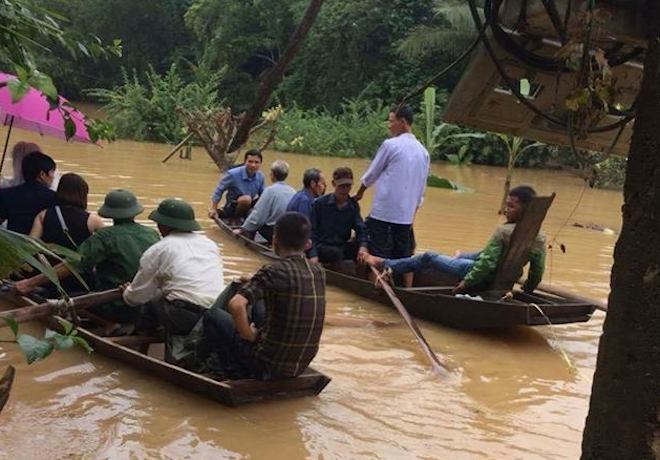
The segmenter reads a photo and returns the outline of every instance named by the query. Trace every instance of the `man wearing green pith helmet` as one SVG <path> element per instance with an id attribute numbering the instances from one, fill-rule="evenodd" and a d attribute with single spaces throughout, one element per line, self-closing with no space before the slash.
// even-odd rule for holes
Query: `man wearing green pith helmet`
<path id="1" fill-rule="evenodd" d="M 146 305 L 145 324 L 150 319 L 157 321 L 158 325 L 164 328 L 166 336 L 188 334 L 206 309 L 212 305 L 224 287 L 222 263 L 217 245 L 201 233 L 194 233 L 201 228 L 196 221 L 193 208 L 183 200 L 171 198 L 161 202 L 157 209 L 150 214 L 149 219 L 155 221 L 163 238 L 151 247 L 142 255 L 138 272 L 131 283 L 124 289 L 123 298 L 126 303 L 133 306 Z"/>
<path id="2" fill-rule="evenodd" d="M 105 196 L 103 204 L 98 211 L 99 216 L 113 219 L 114 225 L 101 228 L 83 242 L 79 249 L 81 259 L 76 268 L 82 274 L 94 274 L 94 285 L 89 287 L 98 290 L 112 289 L 132 279 L 138 270 L 140 258 L 147 249 L 159 240 L 159 236 L 154 230 L 137 223 L 133 220 L 144 210 L 136 197 L 131 191 L 118 189 L 110 192 Z M 131 324 L 139 317 L 139 311 L 125 305 L 121 300 L 109 303 L 90 307 L 88 311 L 107 320 L 123 324 Z M 48 282 L 48 278 L 41 274 L 15 284 L 15 290 L 22 295 L 30 294 L 35 288 Z M 65 264 L 60 264 L 55 267 L 59 279 L 70 276 L 71 272 Z"/>

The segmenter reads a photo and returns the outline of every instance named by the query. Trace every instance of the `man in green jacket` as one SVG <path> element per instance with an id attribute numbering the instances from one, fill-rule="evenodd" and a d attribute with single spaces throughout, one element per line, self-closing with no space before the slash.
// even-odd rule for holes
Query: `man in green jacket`
<path id="1" fill-rule="evenodd" d="M 429 252 L 402 259 L 384 259 L 373 256 L 366 258 L 369 264 L 382 268 L 389 272 L 399 274 L 415 272 L 425 268 L 432 268 L 456 276 L 462 280 L 451 291 L 455 294 L 488 287 L 493 278 L 500 260 L 505 254 L 508 248 L 510 239 L 516 224 L 521 218 L 526 207 L 536 195 L 534 188 L 527 186 L 519 186 L 510 190 L 507 200 L 504 214 L 507 221 L 496 229 L 484 249 L 476 253 L 469 254 L 460 252 L 453 257 L 433 252 Z M 524 292 L 532 292 L 541 281 L 544 271 L 546 253 L 545 248 L 545 237 L 539 232 L 529 254 L 529 261 L 530 267 L 527 281 L 523 287 Z"/>
<path id="2" fill-rule="evenodd" d="M 145 251 L 160 239 L 156 231 L 135 222 L 134 218 L 144 210 L 133 193 L 127 190 L 113 190 L 106 195 L 104 202 L 98 212 L 100 216 L 113 219 L 114 225 L 101 228 L 81 244 L 79 251 L 81 258 L 78 266 L 73 266 L 82 274 L 94 274 L 95 284 L 92 288 L 101 291 L 115 288 L 132 280 L 138 270 L 140 258 Z M 89 311 L 105 319 L 119 323 L 131 323 L 137 319 L 140 311 L 128 306 L 120 300 L 106 304 L 90 307 Z M 43 275 L 39 275 L 16 283 L 13 288 L 19 293 L 25 295 L 33 291 L 36 287 L 47 283 L 48 279 Z M 67 266 L 59 263 L 55 268 L 59 279 L 72 275 Z"/>

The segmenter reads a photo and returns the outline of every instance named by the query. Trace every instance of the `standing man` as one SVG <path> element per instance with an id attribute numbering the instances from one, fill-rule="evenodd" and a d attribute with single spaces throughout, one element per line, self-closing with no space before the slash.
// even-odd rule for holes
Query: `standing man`
<path id="1" fill-rule="evenodd" d="M 411 256 L 414 250 L 412 226 L 417 209 L 421 206 L 429 170 L 430 158 L 426 149 L 411 132 L 413 117 L 413 110 L 408 105 L 397 108 L 389 113 L 388 122 L 391 138 L 384 141 L 381 145 L 369 167 L 361 179 L 362 184 L 354 199 L 360 200 L 367 188 L 376 184 L 376 192 L 371 211 L 366 221 L 370 254 L 384 258 L 396 259 Z M 410 278 L 412 273 L 404 276 Z"/>
<path id="2" fill-rule="evenodd" d="M 278 218 L 286 212 L 287 205 L 296 192 L 292 187 L 285 183 L 287 177 L 289 172 L 289 166 L 284 160 L 277 160 L 272 164 L 270 177 L 273 184 L 265 189 L 261 197 L 241 227 L 233 231 L 238 234 L 246 234 L 252 237 L 257 231 L 267 240 L 269 244 L 272 242 L 274 227 Z"/>
<path id="3" fill-rule="evenodd" d="M 208 212 L 210 218 L 218 217 L 222 218 L 243 217 L 247 215 L 250 209 L 255 203 L 264 190 L 264 175 L 259 171 L 263 158 L 262 153 L 256 149 L 252 149 L 246 152 L 244 159 L 244 165 L 228 170 L 219 183 L 212 197 Z M 220 211 L 217 208 L 222 196 L 225 192 L 227 192 L 226 202 L 224 207 Z"/>
<path id="4" fill-rule="evenodd" d="M 325 194 L 326 186 L 325 178 L 322 172 L 316 168 L 310 168 L 305 171 L 303 177 L 303 184 L 304 188 L 296 193 L 290 201 L 286 210 L 288 212 L 298 212 L 304 215 L 309 219 L 311 215 L 312 206 L 315 199 Z"/>

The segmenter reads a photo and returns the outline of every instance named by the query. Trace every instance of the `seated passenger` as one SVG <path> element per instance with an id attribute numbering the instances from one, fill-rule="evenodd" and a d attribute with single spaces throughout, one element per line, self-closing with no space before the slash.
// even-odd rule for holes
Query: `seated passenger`
<path id="1" fill-rule="evenodd" d="M 334 188 L 334 193 L 322 196 L 313 203 L 311 215 L 312 235 L 312 247 L 308 254 L 312 262 L 318 262 L 335 266 L 343 260 L 353 260 L 357 258 L 361 262 L 368 254 L 366 228 L 360 213 L 360 208 L 357 202 L 350 198 L 350 192 L 353 182 L 353 171 L 347 167 L 339 167 L 333 173 L 332 184 Z M 351 239 L 351 231 L 355 231 L 355 238 Z"/>
<path id="2" fill-rule="evenodd" d="M 303 177 L 303 189 L 297 192 L 292 198 L 287 206 L 286 212 L 298 212 L 304 215 L 309 219 L 311 216 L 311 211 L 314 200 L 324 194 L 326 189 L 326 184 L 324 175 L 318 168 L 310 168 L 305 171 Z"/>
<path id="3" fill-rule="evenodd" d="M 210 206 L 208 212 L 210 218 L 218 217 L 223 218 L 243 217 L 247 215 L 252 207 L 264 190 L 264 175 L 259 171 L 263 157 L 259 150 L 253 149 L 246 152 L 244 159 L 244 165 L 233 168 L 227 171 L 220 181 L 212 197 Z M 225 191 L 227 194 L 226 203 L 222 210 L 216 209 Z"/>
<path id="4" fill-rule="evenodd" d="M 41 152 L 41 148 L 37 144 L 29 142 L 19 141 L 13 146 L 11 154 L 12 158 L 12 166 L 13 172 L 12 177 L 0 177 L 0 189 L 12 187 L 23 184 L 25 181 L 22 172 L 22 159 L 28 154 L 32 152 Z"/>
<path id="5" fill-rule="evenodd" d="M 144 251 L 159 240 L 159 236 L 154 230 L 134 222 L 134 218 L 144 210 L 133 193 L 126 190 L 113 190 L 105 196 L 104 203 L 98 211 L 99 216 L 113 219 L 113 225 L 104 227 L 98 230 L 80 245 L 79 250 L 81 260 L 77 269 L 84 278 L 92 274 L 96 284 L 92 288 L 101 291 L 115 288 L 132 280 L 138 270 L 140 259 Z M 107 304 L 88 307 L 89 311 L 107 320 L 122 323 L 133 323 L 139 315 L 135 308 L 129 307 L 120 300 Z M 35 277 L 17 282 L 14 287 L 19 294 L 26 295 L 33 291 L 36 287 L 47 283 L 48 279 L 42 274 Z M 70 276 L 70 271 L 63 263 L 54 267 L 60 279 Z"/>
<path id="6" fill-rule="evenodd" d="M 204 315 L 204 332 L 210 349 L 217 357 L 220 370 L 228 378 L 249 378 L 268 379 L 280 377 L 294 377 L 303 373 L 317 353 L 325 315 L 325 272 L 319 265 L 309 263 L 304 254 L 304 250 L 309 241 L 310 225 L 308 219 L 299 213 L 289 212 L 280 217 L 275 226 L 273 241 L 274 251 L 281 259 L 260 269 L 228 302 L 228 312 L 221 305 L 212 307 Z"/>
<path id="7" fill-rule="evenodd" d="M 103 227 L 103 220 L 97 215 L 87 211 L 88 185 L 82 177 L 73 173 L 67 173 L 61 177 L 56 194 L 58 204 L 42 211 L 35 217 L 30 236 L 46 243 L 53 243 L 76 251 L 79 246 L 97 230 Z"/>
<path id="8" fill-rule="evenodd" d="M 160 326 L 164 328 L 167 340 L 172 335 L 187 335 L 200 318 L 204 310 L 211 306 L 224 288 L 222 262 L 217 244 L 201 233 L 193 233 L 201 228 L 196 221 L 193 208 L 186 201 L 171 198 L 161 202 L 156 210 L 148 216 L 156 223 L 163 238 L 144 252 L 140 260 L 139 270 L 130 284 L 124 288 L 123 299 L 127 304 L 135 307 L 147 304 L 146 313 L 146 321 L 151 320 L 152 324 L 146 325 L 154 328 Z"/>
<path id="9" fill-rule="evenodd" d="M 24 157 L 22 164 L 22 172 L 25 182 L 20 185 L 0 190 L 0 223 L 7 221 L 7 228 L 12 231 L 28 235 L 32 227 L 34 219 L 39 212 L 45 209 L 56 205 L 56 194 L 50 188 L 55 178 L 56 164 L 49 156 L 39 152 L 32 152 Z"/>
<path id="10" fill-rule="evenodd" d="M 519 186 L 510 190 L 506 201 L 505 212 L 506 222 L 497 228 L 484 249 L 475 254 L 464 254 L 458 253 L 453 257 L 432 252 L 428 252 L 403 259 L 384 259 L 374 256 L 367 257 L 367 262 L 372 265 L 383 268 L 394 273 L 401 274 L 419 271 L 424 268 L 433 268 L 455 276 L 461 279 L 460 283 L 453 289 L 453 293 L 461 293 L 471 289 L 486 288 L 492 280 L 500 260 L 505 254 L 516 223 L 521 219 L 526 207 L 536 195 L 534 189 L 528 186 Z M 541 281 L 544 270 L 546 252 L 545 247 L 545 237 L 539 233 L 529 254 L 529 260 L 530 266 L 528 278 L 522 289 L 526 292 L 533 292 Z"/>
<path id="11" fill-rule="evenodd" d="M 286 208 L 289 202 L 296 192 L 292 187 L 285 183 L 287 177 L 289 172 L 289 166 L 284 160 L 277 160 L 272 164 L 270 177 L 273 184 L 265 189 L 252 211 L 244 222 L 240 229 L 235 229 L 234 232 L 238 234 L 246 234 L 252 236 L 258 231 L 270 244 L 272 240 L 274 225 L 278 218 L 286 212 Z"/>

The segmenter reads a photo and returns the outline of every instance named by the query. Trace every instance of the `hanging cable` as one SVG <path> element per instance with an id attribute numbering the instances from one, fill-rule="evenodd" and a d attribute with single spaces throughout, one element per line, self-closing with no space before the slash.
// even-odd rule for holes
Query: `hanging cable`
<path id="1" fill-rule="evenodd" d="M 474 0 L 468 0 L 468 5 L 480 38 L 486 51 L 499 73 L 511 92 L 520 102 L 537 115 L 553 124 L 563 128 L 567 128 L 567 123 L 561 119 L 547 114 L 542 111 L 521 94 L 517 87 L 517 85 L 509 76 L 497 58 L 496 54 L 487 36 L 483 23 L 482 23 Z M 620 127 L 626 124 L 634 118 L 634 115 L 630 114 L 619 121 L 603 126 L 587 128 L 586 132 L 593 133 L 606 132 Z M 490 4 L 490 0 L 486 0 L 486 4 Z"/>

